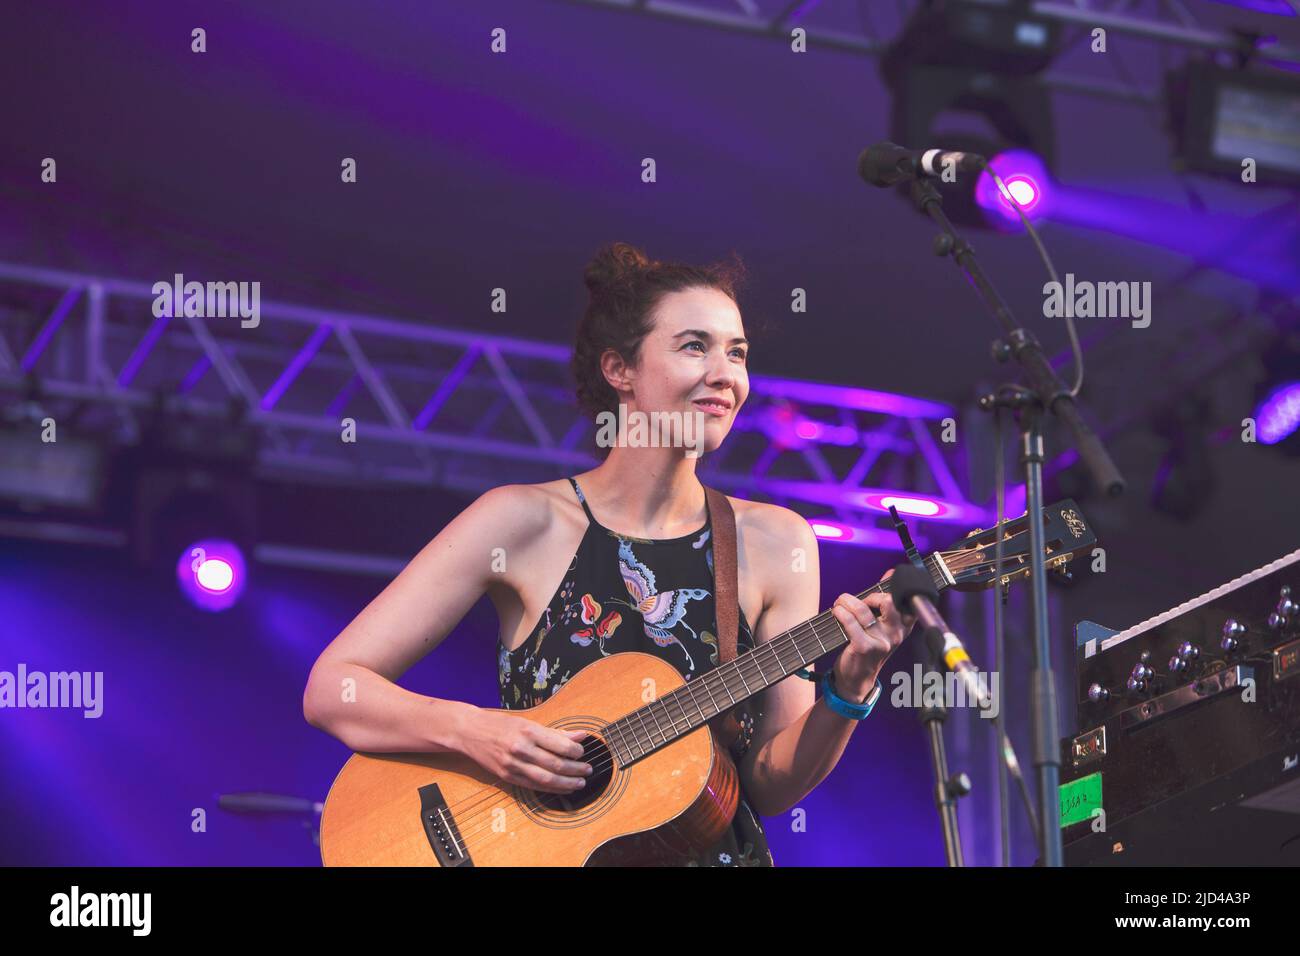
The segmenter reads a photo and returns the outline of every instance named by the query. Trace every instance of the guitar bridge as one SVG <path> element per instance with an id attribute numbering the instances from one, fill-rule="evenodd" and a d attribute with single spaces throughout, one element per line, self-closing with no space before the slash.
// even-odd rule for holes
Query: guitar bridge
<path id="1" fill-rule="evenodd" d="M 421 819 L 427 837 L 440 865 L 445 867 L 474 865 L 439 787 L 435 782 L 419 789 L 421 800 Z"/>

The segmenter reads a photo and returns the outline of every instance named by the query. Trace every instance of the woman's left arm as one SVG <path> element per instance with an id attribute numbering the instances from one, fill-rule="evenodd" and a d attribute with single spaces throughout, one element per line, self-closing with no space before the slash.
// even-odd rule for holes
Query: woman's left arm
<path id="1" fill-rule="evenodd" d="M 791 676 L 762 692 L 762 714 L 749 749 L 737 767 L 747 796 L 759 815 L 774 816 L 786 813 L 818 785 L 836 765 L 859 721 L 841 716 L 816 699 L 814 683 Z M 821 612 L 817 540 L 806 520 L 788 509 L 774 509 L 763 517 L 780 526 L 775 536 L 783 545 L 759 549 L 759 553 L 771 556 L 762 571 L 766 606 L 755 632 L 756 647 Z M 874 688 L 881 667 L 910 630 L 911 620 L 902 621 L 887 594 L 872 594 L 863 601 L 843 593 L 831 610 L 849 639 L 834 666 L 834 685 L 840 697 L 856 703 L 864 702 Z M 882 614 L 877 620 L 872 609 Z"/>

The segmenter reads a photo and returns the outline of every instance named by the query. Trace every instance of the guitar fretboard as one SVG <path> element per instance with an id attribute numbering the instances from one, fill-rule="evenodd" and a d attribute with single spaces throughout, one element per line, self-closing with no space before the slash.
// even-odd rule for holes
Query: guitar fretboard
<path id="1" fill-rule="evenodd" d="M 830 609 L 745 653 L 635 711 L 606 725 L 606 737 L 620 766 L 626 766 L 706 724 L 711 719 L 787 677 L 816 659 L 843 646 L 849 640 Z M 951 584 L 933 553 L 922 562 L 938 591 Z M 889 581 L 883 581 L 856 595 L 861 600 L 874 593 L 890 593 Z"/>

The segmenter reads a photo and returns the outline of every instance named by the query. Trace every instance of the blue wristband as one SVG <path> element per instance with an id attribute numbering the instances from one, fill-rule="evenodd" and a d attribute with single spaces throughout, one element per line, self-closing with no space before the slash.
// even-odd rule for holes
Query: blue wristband
<path id="1" fill-rule="evenodd" d="M 863 703 L 855 703 L 844 699 L 836 693 L 833 680 L 833 670 L 828 670 L 821 683 L 823 694 L 823 699 L 833 712 L 845 717 L 856 720 L 862 720 L 870 714 L 882 691 L 882 685 L 877 678 L 874 688 Z"/>

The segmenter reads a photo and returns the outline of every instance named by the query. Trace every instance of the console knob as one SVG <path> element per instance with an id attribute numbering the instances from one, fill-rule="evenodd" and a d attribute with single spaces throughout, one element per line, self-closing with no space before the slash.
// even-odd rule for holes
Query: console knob
<path id="1" fill-rule="evenodd" d="M 1295 613 L 1297 609 L 1296 603 L 1291 600 L 1291 586 L 1283 585 L 1280 590 L 1279 601 L 1274 611 L 1268 618 L 1268 626 L 1275 630 L 1285 630 L 1295 619 Z"/>
<path id="2" fill-rule="evenodd" d="M 1144 663 L 1149 657 L 1149 652 L 1145 650 L 1142 654 L 1142 660 L 1135 664 L 1132 670 L 1127 683 L 1128 689 L 1135 692 L 1142 692 L 1146 690 L 1149 682 L 1154 675 L 1153 670 Z"/>

